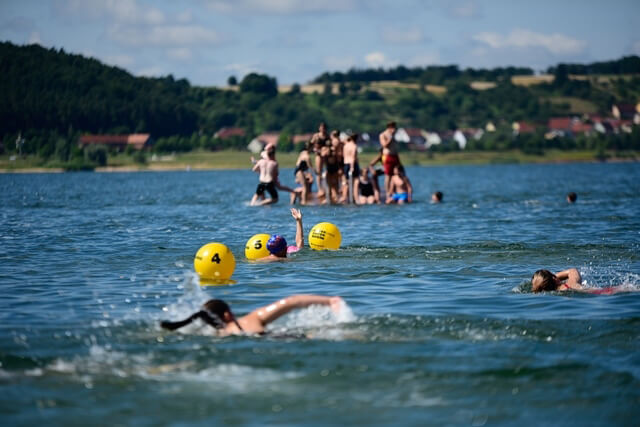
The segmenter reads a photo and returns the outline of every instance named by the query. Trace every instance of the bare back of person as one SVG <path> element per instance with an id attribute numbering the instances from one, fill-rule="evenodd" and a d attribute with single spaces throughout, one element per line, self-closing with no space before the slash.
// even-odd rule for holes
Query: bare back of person
<path id="1" fill-rule="evenodd" d="M 356 143 L 350 140 L 346 140 L 348 141 L 344 144 L 343 151 L 344 165 L 352 165 L 356 163 L 358 159 L 357 158 L 357 147 Z"/>
<path id="2" fill-rule="evenodd" d="M 259 161 L 264 163 L 259 167 L 260 175 L 260 182 L 264 183 L 268 183 L 273 182 L 277 179 L 278 173 L 278 164 L 276 160 L 270 159 L 263 159 Z"/>

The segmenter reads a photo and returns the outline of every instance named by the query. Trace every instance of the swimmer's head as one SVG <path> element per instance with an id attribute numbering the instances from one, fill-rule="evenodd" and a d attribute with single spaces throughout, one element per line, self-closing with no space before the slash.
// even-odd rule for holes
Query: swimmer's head
<path id="1" fill-rule="evenodd" d="M 439 191 L 437 191 L 432 194 L 431 199 L 433 203 L 439 203 L 441 202 L 443 197 L 443 193 Z"/>
<path id="2" fill-rule="evenodd" d="M 393 175 L 397 175 L 402 176 L 404 172 L 403 167 L 399 165 L 395 165 L 393 169 Z"/>
<path id="3" fill-rule="evenodd" d="M 187 325 L 197 319 L 200 319 L 211 326 L 217 329 L 223 329 L 229 323 L 234 322 L 240 331 L 242 328 L 238 323 L 230 308 L 227 303 L 222 300 L 216 299 L 211 299 L 201 306 L 201 310 L 193 314 L 185 320 L 174 322 L 164 321 L 160 323 L 162 327 L 169 330 L 175 330 Z"/>
<path id="4" fill-rule="evenodd" d="M 575 192 L 571 192 L 567 194 L 567 201 L 570 203 L 575 203 L 577 199 L 577 195 Z"/>
<path id="5" fill-rule="evenodd" d="M 355 143 L 357 143 L 357 142 L 359 135 L 357 133 L 355 134 L 350 135 L 347 137 L 347 141 L 351 141 Z"/>
<path id="6" fill-rule="evenodd" d="M 319 132 L 324 133 L 322 134 L 326 133 L 327 126 L 325 122 L 321 122 L 319 125 L 319 129 L 318 127 Z"/>
<path id="7" fill-rule="evenodd" d="M 267 250 L 272 254 L 279 257 L 286 257 L 287 249 L 287 243 L 284 237 L 277 234 L 273 234 L 269 239 L 267 243 Z"/>
<path id="8" fill-rule="evenodd" d="M 536 271 L 533 275 L 531 280 L 533 292 L 552 291 L 556 290 L 560 284 L 560 282 L 556 275 L 545 269 L 541 269 Z"/>
<path id="9" fill-rule="evenodd" d="M 386 126 L 387 129 L 396 130 L 397 126 L 395 121 L 391 121 L 387 123 Z"/>

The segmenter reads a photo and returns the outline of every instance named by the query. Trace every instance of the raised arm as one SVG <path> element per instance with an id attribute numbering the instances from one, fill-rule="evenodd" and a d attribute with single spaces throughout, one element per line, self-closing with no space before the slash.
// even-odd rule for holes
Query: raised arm
<path id="1" fill-rule="evenodd" d="M 254 172 L 258 171 L 262 163 L 262 159 L 254 163 L 253 164 L 252 171 L 254 171 Z M 252 163 L 255 160 L 252 156 Z"/>
<path id="2" fill-rule="evenodd" d="M 245 317 L 254 317 L 264 326 L 271 322 L 295 309 L 304 308 L 313 305 L 320 305 L 331 306 L 332 310 L 339 311 L 342 303 L 342 298 L 334 296 L 334 297 L 315 295 L 295 295 L 280 300 L 268 305 L 255 310 Z"/>
<path id="3" fill-rule="evenodd" d="M 304 237 L 303 233 L 302 214 L 300 210 L 291 207 L 291 213 L 296 222 L 296 246 L 300 249 L 304 247 Z"/>

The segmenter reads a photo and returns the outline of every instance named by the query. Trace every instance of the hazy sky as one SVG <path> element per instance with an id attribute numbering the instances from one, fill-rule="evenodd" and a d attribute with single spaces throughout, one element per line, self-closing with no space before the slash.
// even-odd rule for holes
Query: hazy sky
<path id="1" fill-rule="evenodd" d="M 178 78 L 187 78 L 193 85 L 224 85 L 231 74 L 240 78 L 248 72 L 255 71 L 275 76 L 281 84 L 304 83 L 323 72 L 380 66 L 457 64 L 463 67 L 527 66 L 540 70 L 559 62 L 589 62 L 614 59 L 631 54 L 640 55 L 640 0 L 535 0 L 531 1 L 509 0 L 369 0 L 175 0 L 0 0 L 0 40 L 21 44 L 35 43 L 97 58 L 105 63 L 121 67 L 137 75 L 157 76 L 171 74 Z"/>

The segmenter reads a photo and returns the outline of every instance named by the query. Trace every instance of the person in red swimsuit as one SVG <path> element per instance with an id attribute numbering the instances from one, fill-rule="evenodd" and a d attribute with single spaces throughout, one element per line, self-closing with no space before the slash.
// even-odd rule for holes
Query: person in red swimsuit
<path id="1" fill-rule="evenodd" d="M 548 270 L 542 269 L 535 272 L 531 280 L 532 286 L 532 291 L 535 293 L 546 291 L 575 291 L 596 294 L 612 294 L 625 291 L 624 286 L 616 286 L 604 288 L 587 288 L 582 285 L 582 279 L 580 274 L 577 269 L 572 268 L 554 274 Z"/>
<path id="2" fill-rule="evenodd" d="M 382 159 L 385 175 L 385 194 L 388 195 L 389 193 L 390 178 L 393 174 L 394 167 L 400 164 L 398 153 L 398 145 L 394 137 L 397 127 L 394 121 L 387 123 L 386 128 L 380 135 L 379 139 L 382 150 Z"/>

